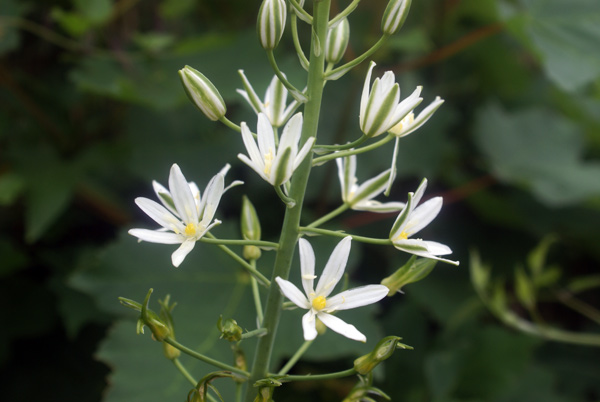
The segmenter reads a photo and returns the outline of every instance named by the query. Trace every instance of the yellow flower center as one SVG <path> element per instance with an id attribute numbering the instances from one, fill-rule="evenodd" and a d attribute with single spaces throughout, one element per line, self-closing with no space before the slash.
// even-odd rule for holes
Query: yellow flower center
<path id="1" fill-rule="evenodd" d="M 396 240 L 404 240 L 408 239 L 408 235 L 406 231 L 402 231 L 395 239 Z"/>
<path id="2" fill-rule="evenodd" d="M 410 112 L 407 116 L 402 119 L 402 120 L 389 130 L 392 134 L 399 135 L 403 132 L 403 130 L 413 124 L 414 120 L 414 113 Z"/>
<path id="3" fill-rule="evenodd" d="M 196 233 L 197 229 L 195 224 L 191 223 L 185 227 L 185 235 L 188 236 L 194 236 Z"/>
<path id="4" fill-rule="evenodd" d="M 326 298 L 323 296 L 318 296 L 312 300 L 312 306 L 314 309 L 319 311 L 326 307 Z"/>
<path id="5" fill-rule="evenodd" d="M 274 158 L 273 153 L 271 149 L 270 148 L 268 153 L 264 155 L 264 161 L 265 165 L 264 172 L 266 175 L 269 175 L 271 170 L 272 164 Z"/>

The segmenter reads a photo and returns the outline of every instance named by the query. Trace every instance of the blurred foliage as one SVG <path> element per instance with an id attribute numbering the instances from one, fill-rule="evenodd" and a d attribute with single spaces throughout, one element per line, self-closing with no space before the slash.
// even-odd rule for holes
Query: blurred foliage
<path id="1" fill-rule="evenodd" d="M 118 295 L 140 300 L 151 286 L 159 299 L 171 293 L 178 339 L 227 360 L 230 352 L 215 327 L 220 314 L 236 319 L 243 328 L 250 328 L 247 277 L 232 269 L 227 257 L 202 244 L 177 271 L 169 265 L 170 246 L 139 244 L 125 233 L 127 228 L 152 225 L 133 203 L 135 196 L 152 196 L 151 180 L 165 182 L 169 166 L 176 161 L 190 179 L 203 184 L 227 162 L 234 166 L 228 177 L 246 181 L 246 185 L 227 192 L 218 216 L 226 223 L 214 231 L 220 238 L 236 237 L 242 194 L 247 194 L 259 213 L 265 239 L 275 240 L 283 214 L 276 197 L 234 157 L 243 147 L 237 135 L 204 118 L 187 100 L 176 73 L 185 63 L 203 72 L 218 87 L 228 106 L 228 118 L 254 124 L 253 114 L 234 90 L 241 86 L 236 70 L 242 69 L 260 94 L 273 76 L 256 38 L 254 23 L 259 0 L 57 0 L 53 1 L 1 0 L 0 7 L 0 297 L 4 319 L 0 336 L 0 382 L 3 400 L 28 401 L 40 398 L 59 401 L 145 401 L 182 400 L 189 388 L 149 336 L 135 335 L 135 316 L 118 304 Z M 470 247 L 490 266 L 489 283 L 500 283 L 507 309 L 519 319 L 534 318 L 566 331 L 599 335 L 598 325 L 569 306 L 575 300 L 596 312 L 599 305 L 600 216 L 600 5 L 597 0 L 415 0 L 405 26 L 375 57 L 380 71 L 394 69 L 404 93 L 423 83 L 425 103 L 440 95 L 447 102 L 421 130 L 400 142 L 399 177 L 391 196 L 401 201 L 426 175 L 434 193 L 445 196 L 445 208 L 423 236 L 450 245 L 463 264 L 459 269 L 439 264 L 425 281 L 409 285 L 380 308 L 345 313 L 370 339 L 364 346 L 327 333 L 314 343 L 295 373 L 345 368 L 385 335 L 398 335 L 415 350 L 398 352 L 381 366 L 373 384 L 398 401 L 597 401 L 600 397 L 600 349 L 552 342 L 503 326 L 486 308 L 469 282 Z M 326 88 L 320 142 L 341 142 L 358 137 L 358 99 L 367 65 Z M 398 252 L 354 245 L 351 281 L 377 282 L 408 261 Z M 367 48 L 379 36 L 379 20 L 387 1 L 365 0 L 350 18 L 352 32 L 347 60 Z M 355 385 L 354 378 L 321 384 L 303 383 L 276 392 L 276 400 L 341 400 Z M 311 178 L 308 203 L 319 215 L 336 207 L 339 197 L 335 168 L 329 164 L 317 169 Z M 388 234 L 393 217 L 349 212 L 340 222 L 343 227 L 381 238 Z M 274 351 L 281 364 L 301 341 L 298 312 L 288 312 L 279 336 L 293 346 Z M 281 68 L 299 87 L 303 76 L 288 36 L 275 53 Z M 388 168 L 391 148 L 359 157 L 359 181 Z M 314 242 L 319 266 L 335 242 Z M 205 374 L 201 364 L 187 363 L 198 379 Z M 337 0 L 333 6 L 341 10 L 349 1 Z M 252 340 L 244 349 L 251 359 Z M 197 306 L 220 306 L 217 312 Z M 264 252 L 265 267 L 273 253 Z"/>

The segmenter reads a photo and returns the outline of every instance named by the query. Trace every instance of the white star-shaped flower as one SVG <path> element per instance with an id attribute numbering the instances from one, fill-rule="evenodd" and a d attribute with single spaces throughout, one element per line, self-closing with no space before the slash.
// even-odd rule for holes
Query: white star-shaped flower
<path id="1" fill-rule="evenodd" d="M 238 158 L 254 170 L 265 180 L 274 186 L 279 186 L 287 182 L 291 177 L 293 172 L 300 164 L 308 154 L 314 142 L 314 136 L 308 139 L 302 148 L 298 151 L 298 144 L 301 135 L 303 119 L 301 112 L 294 115 L 284 127 L 278 146 L 276 146 L 275 134 L 267 116 L 260 112 L 258 118 L 257 135 L 258 145 L 245 122 L 241 122 L 241 132 L 243 141 L 249 155 L 238 154 Z"/>
<path id="2" fill-rule="evenodd" d="M 417 207 L 423 195 L 427 185 L 427 180 L 424 178 L 415 193 L 409 193 L 407 202 L 405 207 L 399 214 L 390 232 L 389 238 L 397 249 L 419 256 L 439 260 L 456 265 L 460 264 L 457 262 L 438 257 L 442 255 L 452 254 L 452 250 L 448 246 L 436 242 L 409 238 L 425 227 L 437 216 L 441 209 L 443 202 L 442 197 L 435 197 L 425 202 L 421 205 Z"/>
<path id="3" fill-rule="evenodd" d="M 157 230 L 139 229 L 131 229 L 128 233 L 144 241 L 165 244 L 182 244 L 172 255 L 172 262 L 175 267 L 179 266 L 195 246 L 195 242 L 214 226 L 222 222 L 216 219 L 212 221 L 222 195 L 226 190 L 224 186 L 224 177 L 230 166 L 227 166 L 211 179 L 206 187 L 203 198 L 196 184 L 187 182 L 178 165 L 174 164 L 171 168 L 169 178 L 169 190 L 158 183 L 153 181 L 153 186 L 162 205 L 152 200 L 142 197 L 135 198 L 136 204 L 151 218 L 163 227 Z M 235 182 L 231 185 L 241 184 L 239 182 Z"/>
<path id="4" fill-rule="evenodd" d="M 304 239 L 299 239 L 299 247 L 302 283 L 305 294 L 290 282 L 279 277 L 276 280 L 283 294 L 290 300 L 299 307 L 309 311 L 302 317 L 302 323 L 305 340 L 313 340 L 317 337 L 316 322 L 316 317 L 325 325 L 334 331 L 354 340 L 365 342 L 367 337 L 351 325 L 330 313 L 340 310 L 346 310 L 371 304 L 380 300 L 388 294 L 389 289 L 382 285 L 368 285 L 344 291 L 334 296 L 329 296 L 343 275 L 345 270 L 351 246 L 351 237 L 347 236 L 338 244 L 331 255 L 317 284 L 316 288 L 314 288 L 315 255 L 310 243 Z"/>
<path id="5" fill-rule="evenodd" d="M 390 177 L 391 169 L 389 169 L 359 185 L 356 176 L 356 172 L 357 158 L 355 154 L 350 156 L 342 158 L 337 158 L 336 161 L 338 168 L 338 175 L 341 187 L 342 199 L 351 209 L 355 210 L 377 212 L 392 212 L 397 211 L 403 208 L 406 204 L 399 202 L 394 202 L 382 203 L 373 199 L 384 191 L 386 184 Z"/>

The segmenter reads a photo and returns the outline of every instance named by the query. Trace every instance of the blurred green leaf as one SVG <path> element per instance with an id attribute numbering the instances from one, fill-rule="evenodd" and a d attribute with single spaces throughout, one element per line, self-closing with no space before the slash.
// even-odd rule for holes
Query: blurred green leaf
<path id="1" fill-rule="evenodd" d="M 600 10 L 597 0 L 520 0 L 522 9 L 510 16 L 508 27 L 519 37 L 521 32 L 527 36 L 527 45 L 531 45 L 541 58 L 544 69 L 549 79 L 563 89 L 572 92 L 591 82 L 600 76 L 600 54 L 597 49 L 600 41 Z"/>
<path id="2" fill-rule="evenodd" d="M 600 163 L 595 161 L 589 162 L 582 160 L 584 143 L 580 132 L 574 124 L 558 115 L 542 109 L 532 109 L 511 113 L 507 112 L 497 105 L 491 104 L 481 109 L 476 119 L 475 130 L 477 144 L 486 156 L 496 176 L 504 181 L 530 189 L 540 201 L 552 206 L 561 206 L 581 202 L 591 197 L 600 195 Z"/>
<path id="3" fill-rule="evenodd" d="M 9 205 L 13 203 L 16 198 L 20 195 L 25 185 L 23 178 L 18 174 L 11 172 L 0 175 L 0 205 Z"/>

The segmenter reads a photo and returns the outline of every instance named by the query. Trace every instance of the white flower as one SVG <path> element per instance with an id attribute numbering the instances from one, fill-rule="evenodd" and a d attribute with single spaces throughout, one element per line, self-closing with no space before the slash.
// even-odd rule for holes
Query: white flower
<path id="1" fill-rule="evenodd" d="M 243 70 L 238 70 L 243 82 L 245 90 L 237 89 L 237 92 L 243 96 L 257 114 L 263 113 L 267 116 L 273 127 L 280 127 L 285 123 L 300 104 L 298 101 L 294 100 L 286 107 L 288 91 L 277 77 L 273 76 L 272 80 L 265 93 L 264 102 L 260 100 L 250 83 L 245 76 Z"/>
<path id="2" fill-rule="evenodd" d="M 258 146 L 245 122 L 241 123 L 242 138 L 248 153 L 249 157 L 243 154 L 238 154 L 238 158 L 254 170 L 265 180 L 274 186 L 279 186 L 287 182 L 291 177 L 293 172 L 300 164 L 308 154 L 314 142 L 314 137 L 309 138 L 299 152 L 298 143 L 300 139 L 302 127 L 302 114 L 298 113 L 292 117 L 284 127 L 278 146 L 276 148 L 274 131 L 265 113 L 259 113 L 258 118 L 257 134 Z"/>
<path id="3" fill-rule="evenodd" d="M 347 262 L 351 246 L 351 237 L 347 236 L 336 246 L 327 263 L 315 290 L 314 286 L 315 254 L 308 241 L 304 239 L 299 239 L 299 247 L 302 283 L 305 295 L 292 283 L 279 277 L 276 280 L 283 294 L 300 308 L 310 310 L 302 317 L 302 323 L 305 340 L 313 340 L 317 337 L 316 322 L 316 316 L 324 324 L 334 331 L 354 340 L 365 342 L 367 338 L 352 325 L 348 324 L 330 313 L 340 310 L 345 310 L 372 304 L 384 298 L 390 290 L 382 285 L 369 285 L 347 290 L 329 298 L 329 296 L 343 275 Z"/>
<path id="4" fill-rule="evenodd" d="M 371 62 L 365 81 L 361 98 L 360 111 L 360 127 L 365 135 L 371 137 L 379 135 L 387 131 L 401 120 L 419 104 L 422 100 L 420 93 L 423 88 L 419 85 L 410 96 L 400 103 L 400 90 L 399 86 L 395 81 L 394 73 L 390 71 L 385 72 L 382 78 L 376 78 L 370 88 L 371 76 L 375 63 Z"/>
<path id="5" fill-rule="evenodd" d="M 386 170 L 377 176 L 368 180 L 359 186 L 357 183 L 356 172 L 356 154 L 351 156 L 342 158 L 337 158 L 338 174 L 340 182 L 342 195 L 342 199 L 351 209 L 356 210 L 376 212 L 392 212 L 397 211 L 403 208 L 406 204 L 399 202 L 382 203 L 373 199 L 384 191 L 385 187 L 390 175 L 391 169 Z"/>
<path id="6" fill-rule="evenodd" d="M 389 238 L 397 249 L 419 256 L 439 260 L 456 265 L 460 264 L 456 261 L 452 261 L 437 256 L 453 253 L 447 245 L 431 241 L 427 241 L 420 239 L 408 239 L 413 235 L 425 227 L 437 216 L 441 209 L 443 201 L 441 197 L 435 197 L 425 202 L 421 205 L 417 207 L 423 195 L 427 185 L 427 179 L 423 180 L 415 193 L 409 193 L 407 204 L 399 214 L 390 232 Z"/>
<path id="7" fill-rule="evenodd" d="M 224 190 L 224 177 L 230 166 L 227 166 L 211 179 L 206 188 L 202 198 L 198 187 L 193 183 L 188 183 L 182 173 L 178 165 L 174 164 L 171 168 L 169 178 L 169 191 L 157 182 L 153 182 L 153 186 L 162 205 L 147 198 L 139 197 L 135 199 L 136 204 L 151 218 L 163 227 L 157 230 L 139 229 L 131 229 L 128 233 L 144 241 L 165 244 L 182 244 L 172 255 L 172 262 L 175 267 L 179 266 L 187 255 L 194 248 L 195 242 L 214 226 L 222 222 L 216 219 L 211 223 Z M 231 185 L 240 184 L 235 182 Z"/>

